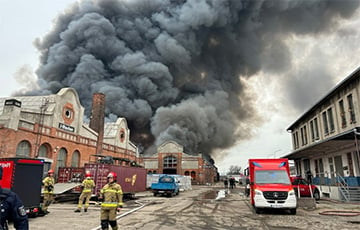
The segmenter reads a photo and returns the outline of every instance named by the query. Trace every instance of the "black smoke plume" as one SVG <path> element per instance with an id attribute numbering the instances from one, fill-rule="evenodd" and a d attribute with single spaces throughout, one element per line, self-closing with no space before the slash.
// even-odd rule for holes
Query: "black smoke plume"
<path id="1" fill-rule="evenodd" d="M 202 153 L 214 156 L 216 150 L 231 147 L 237 140 L 251 135 L 251 130 L 245 127 L 258 126 L 262 121 L 255 110 L 251 97 L 246 94 L 241 79 L 246 80 L 260 71 L 271 71 L 275 75 L 291 68 L 292 63 L 289 50 L 283 40 L 292 34 L 316 34 L 329 32 L 332 28 L 337 26 L 338 20 L 352 17 L 360 1 L 310 0 L 176 0 L 89 0 L 76 3 L 58 16 L 51 31 L 44 38 L 36 40 L 36 46 L 41 53 L 40 64 L 37 72 L 40 89 L 27 92 L 28 95 L 56 93 L 61 87 L 72 87 L 77 90 L 85 109 L 89 114 L 93 92 L 103 92 L 106 96 L 106 111 L 107 117 L 121 116 L 127 119 L 131 132 L 133 142 L 147 149 L 168 140 L 173 140 L 184 146 L 187 153 Z"/>

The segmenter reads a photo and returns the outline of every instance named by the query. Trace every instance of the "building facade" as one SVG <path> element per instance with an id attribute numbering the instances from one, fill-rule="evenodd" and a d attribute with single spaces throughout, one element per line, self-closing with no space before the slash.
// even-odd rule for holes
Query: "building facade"
<path id="1" fill-rule="evenodd" d="M 174 174 L 190 176 L 192 180 L 192 184 L 213 184 L 217 179 L 217 168 L 209 162 L 203 158 L 202 154 L 194 155 L 185 154 L 183 148 L 184 147 L 173 141 L 169 141 L 164 143 L 157 148 L 157 152 L 151 156 L 146 156 L 142 157 L 143 164 L 149 174 L 151 173 L 156 174 Z"/>
<path id="2" fill-rule="evenodd" d="M 24 96 L 18 97 L 0 98 L 0 158 L 15 157 L 21 157 L 38 158 L 43 159 L 46 163 L 45 171 L 50 168 L 54 169 L 57 174 L 58 167 L 81 167 L 85 164 L 102 156 L 108 156 L 118 160 L 119 164 L 127 164 L 134 163 L 138 164 L 139 160 L 137 147 L 130 140 L 130 132 L 125 118 L 118 118 L 116 122 L 104 124 L 104 113 L 105 95 L 101 94 L 94 94 L 93 101 L 92 115 L 90 119 L 90 125 L 84 122 L 84 109 L 80 103 L 77 92 L 71 88 L 63 88 L 56 94 L 44 96 Z"/>
<path id="3" fill-rule="evenodd" d="M 334 199 L 347 200 L 357 200 L 356 191 L 360 185 L 360 141 L 360 67 L 347 77 L 312 107 L 297 119 L 294 123 L 290 125 L 287 131 L 291 133 L 293 151 L 285 157 L 295 161 L 296 173 L 305 177 L 311 175 L 314 184 L 317 184 L 321 191 L 323 196 Z"/>

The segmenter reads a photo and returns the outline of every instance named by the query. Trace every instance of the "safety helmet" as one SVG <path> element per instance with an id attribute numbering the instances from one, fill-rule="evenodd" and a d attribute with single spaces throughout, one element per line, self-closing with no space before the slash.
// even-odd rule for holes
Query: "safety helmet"
<path id="1" fill-rule="evenodd" d="M 50 169 L 48 172 L 48 174 L 54 174 L 54 170 Z"/>
<path id="2" fill-rule="evenodd" d="M 110 172 L 107 176 L 107 178 L 113 178 L 114 180 L 115 182 L 117 178 L 117 174 L 114 172 Z"/>
<path id="3" fill-rule="evenodd" d="M 92 176 L 90 172 L 88 171 L 86 171 L 85 176 L 86 178 L 87 176 L 87 178 Z"/>

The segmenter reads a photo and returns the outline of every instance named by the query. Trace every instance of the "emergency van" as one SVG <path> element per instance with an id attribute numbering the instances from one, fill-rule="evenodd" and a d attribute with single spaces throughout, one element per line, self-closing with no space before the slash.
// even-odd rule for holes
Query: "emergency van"
<path id="1" fill-rule="evenodd" d="M 285 209 L 289 210 L 291 214 L 296 214 L 297 200 L 295 192 L 291 183 L 288 159 L 281 158 L 279 159 L 249 159 L 249 172 L 250 194 L 251 203 L 254 208 L 256 213 L 260 213 L 263 209 Z"/>

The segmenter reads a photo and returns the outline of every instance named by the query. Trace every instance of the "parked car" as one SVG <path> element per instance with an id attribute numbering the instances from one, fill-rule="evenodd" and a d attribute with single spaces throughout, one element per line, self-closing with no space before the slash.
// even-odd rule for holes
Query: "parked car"
<path id="1" fill-rule="evenodd" d="M 320 191 L 315 185 L 311 184 L 308 183 L 305 179 L 300 176 L 291 176 L 290 178 L 294 189 L 296 193 L 297 197 L 298 196 L 298 192 L 300 189 L 300 197 L 311 197 L 311 193 L 313 194 L 313 198 L 315 198 L 315 200 L 319 200 L 320 198 Z"/>

